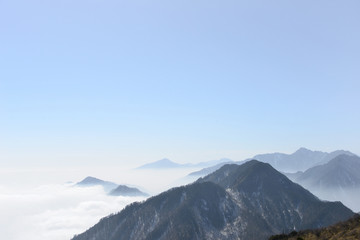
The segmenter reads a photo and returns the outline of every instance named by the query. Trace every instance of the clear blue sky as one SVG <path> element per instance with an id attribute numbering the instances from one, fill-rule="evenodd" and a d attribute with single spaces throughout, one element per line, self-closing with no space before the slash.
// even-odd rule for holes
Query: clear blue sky
<path id="1" fill-rule="evenodd" d="M 40 165 L 47 166 L 93 164 L 114 164 L 143 163 L 166 157 L 178 162 L 196 162 L 227 157 L 238 160 L 260 153 L 277 151 L 290 153 L 303 146 L 316 150 L 330 151 L 343 148 L 360 154 L 360 93 L 360 4 L 359 0 L 341 1 L 324 0 L 318 1 L 253 1 L 183 0 L 179 1 L 105 0 L 0 0 L 0 166 Z"/>

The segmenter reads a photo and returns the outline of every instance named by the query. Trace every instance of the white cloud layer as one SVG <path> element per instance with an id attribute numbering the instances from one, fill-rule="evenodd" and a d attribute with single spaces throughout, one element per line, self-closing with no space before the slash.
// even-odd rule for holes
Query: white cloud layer
<path id="1" fill-rule="evenodd" d="M 69 239 L 75 234 L 81 233 L 99 221 L 99 219 L 111 213 L 118 212 L 126 205 L 134 201 L 140 201 L 144 198 L 117 197 L 107 196 L 101 187 L 93 187 L 85 188 L 73 187 L 69 185 L 46 185 L 22 192 L 17 192 L 0 185 L 0 231 L 3 239 L 12 240 L 64 240 Z"/>
<path id="2" fill-rule="evenodd" d="M 81 168 L 37 169 L 0 169 L 0 227 L 1 239 L 12 240 L 69 240 L 75 235 L 83 232 L 95 224 L 103 217 L 118 212 L 131 202 L 144 200 L 144 198 L 106 196 L 102 187 L 73 187 L 74 183 L 58 184 L 72 180 L 77 183 L 87 176 L 93 176 L 105 180 L 137 187 L 153 196 L 172 187 L 188 183 L 196 179 L 184 178 L 188 173 L 199 169 L 155 170 L 136 170 L 114 167 L 103 167 L 89 168 L 83 167 Z"/>

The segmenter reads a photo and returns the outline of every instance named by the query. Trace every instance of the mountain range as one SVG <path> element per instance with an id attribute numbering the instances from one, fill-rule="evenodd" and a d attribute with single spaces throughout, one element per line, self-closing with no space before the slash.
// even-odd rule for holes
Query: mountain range
<path id="1" fill-rule="evenodd" d="M 291 181 L 268 164 L 253 160 L 240 165 L 225 165 L 213 173 L 199 180 L 192 184 L 171 189 L 140 203 L 133 203 L 117 214 L 110 215 L 82 234 L 75 236 L 72 240 L 89 240 L 156 239 L 241 239 L 245 240 L 256 239 L 267 239 L 270 235 L 302 229 L 323 227 L 351 217 L 354 213 L 339 202 L 323 202 L 299 185 Z"/>
<path id="2" fill-rule="evenodd" d="M 314 166 L 326 163 L 335 157 L 343 154 L 352 156 L 356 155 L 348 151 L 340 150 L 334 151 L 329 153 L 325 152 L 317 151 L 313 151 L 305 148 L 301 148 L 291 154 L 277 153 L 266 154 L 262 154 L 254 156 L 253 159 L 254 159 L 271 164 L 273 167 L 279 171 L 286 172 L 291 172 L 304 171 Z"/>
<path id="3" fill-rule="evenodd" d="M 311 167 L 327 163 L 329 161 L 337 156 L 342 155 L 357 156 L 349 151 L 340 150 L 334 151 L 330 153 L 318 151 L 313 151 L 305 148 L 301 148 L 291 154 L 279 153 L 258 154 L 251 158 L 241 161 L 233 162 L 235 161 L 219 163 L 215 165 L 190 173 L 189 176 L 204 176 L 210 173 L 215 171 L 223 166 L 223 165 L 231 163 L 240 164 L 250 160 L 255 159 L 269 164 L 279 171 L 289 173 L 294 173 L 300 171 L 304 171 Z"/>
<path id="4" fill-rule="evenodd" d="M 327 163 L 325 164 L 313 167 L 298 175 L 294 180 L 304 186 L 311 188 L 329 188 L 333 189 L 356 188 L 360 188 L 360 157 L 353 155 L 347 155 L 343 154 L 336 157 Z"/>
<path id="5" fill-rule="evenodd" d="M 313 167 L 303 172 L 298 172 L 294 174 L 285 174 L 291 179 L 309 190 L 321 199 L 332 200 L 339 200 L 354 211 L 360 211 L 360 157 L 353 155 L 354 156 L 346 155 L 339 155 L 325 164 Z"/>

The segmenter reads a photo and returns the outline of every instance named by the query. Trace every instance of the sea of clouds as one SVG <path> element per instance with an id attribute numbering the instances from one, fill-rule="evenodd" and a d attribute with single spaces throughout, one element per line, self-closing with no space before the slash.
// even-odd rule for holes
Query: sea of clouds
<path id="1" fill-rule="evenodd" d="M 127 205 L 135 201 L 145 201 L 145 197 L 133 197 L 111 196 L 107 195 L 101 186 L 87 187 L 79 187 L 74 184 L 89 175 L 105 180 L 123 184 L 133 185 L 152 195 L 156 194 L 173 187 L 188 183 L 194 179 L 182 178 L 192 171 L 192 169 L 181 170 L 151 171 L 134 170 L 114 168 L 94 168 L 90 169 L 68 169 L 14 170 L 0 169 L 0 227 L 1 239 L 12 240 L 69 240 L 76 234 L 80 234 L 95 224 L 102 218 L 112 213 L 119 212 Z M 74 182 L 64 183 L 69 180 L 75 180 Z"/>
<path id="2" fill-rule="evenodd" d="M 107 196 L 101 187 L 76 187 L 69 184 L 61 184 L 57 185 L 45 185 L 24 191 L 17 192 L 12 189 L 8 189 L 4 186 L 0 187 L 0 210 L 1 214 L 0 221 L 0 231 L 3 239 L 12 240 L 62 240 L 69 239 L 73 236 L 84 231 L 98 222 L 101 218 L 113 213 L 118 212 L 131 202 L 144 200 L 144 198 L 124 197 Z"/>
<path id="3" fill-rule="evenodd" d="M 0 170 L 0 227 L 1 239 L 12 240 L 69 240 L 76 234 L 80 234 L 95 224 L 102 218 L 112 213 L 119 212 L 127 205 L 135 201 L 143 201 L 147 198 L 139 197 L 133 197 L 111 196 L 107 195 L 101 186 L 87 187 L 79 187 L 74 183 L 62 183 L 75 178 L 77 182 L 90 175 L 119 183 L 131 183 L 152 195 L 159 193 L 170 188 L 192 182 L 195 178 L 184 177 L 194 169 L 157 171 L 151 170 L 121 170 L 115 168 L 97 169 L 65 170 L 10 170 Z M 360 211 L 359 205 L 360 191 L 347 191 L 341 194 L 327 191 L 313 192 L 322 199 L 334 201 L 339 200 L 356 212 Z"/>

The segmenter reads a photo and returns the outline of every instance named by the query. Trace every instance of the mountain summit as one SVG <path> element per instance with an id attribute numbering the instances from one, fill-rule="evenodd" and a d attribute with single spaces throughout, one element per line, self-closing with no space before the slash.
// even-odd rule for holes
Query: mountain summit
<path id="1" fill-rule="evenodd" d="M 256 239 L 265 239 L 274 234 L 309 228 L 323 227 L 348 218 L 354 213 L 339 202 L 323 202 L 299 185 L 292 182 L 269 165 L 254 160 L 241 165 L 226 165 L 215 172 L 189 185 L 172 189 L 159 195 L 150 198 L 144 202 L 131 204 L 119 213 L 105 218 L 87 231 L 73 238 L 73 240 L 117 240 L 128 239 L 132 240 L 171 239 L 241 239 L 245 240 Z"/>
<path id="2" fill-rule="evenodd" d="M 87 177 L 81 181 L 77 183 L 76 182 L 76 186 L 83 187 L 98 186 L 102 186 L 107 193 L 108 193 L 114 189 L 118 186 L 116 183 L 111 182 L 102 180 L 94 177 L 89 176 Z"/>
<path id="3" fill-rule="evenodd" d="M 127 196 L 131 197 L 140 196 L 146 197 L 149 196 L 148 194 L 143 192 L 136 188 L 125 186 L 127 185 L 119 185 L 119 186 L 112 190 L 109 194 L 109 195 L 116 196 Z"/>

